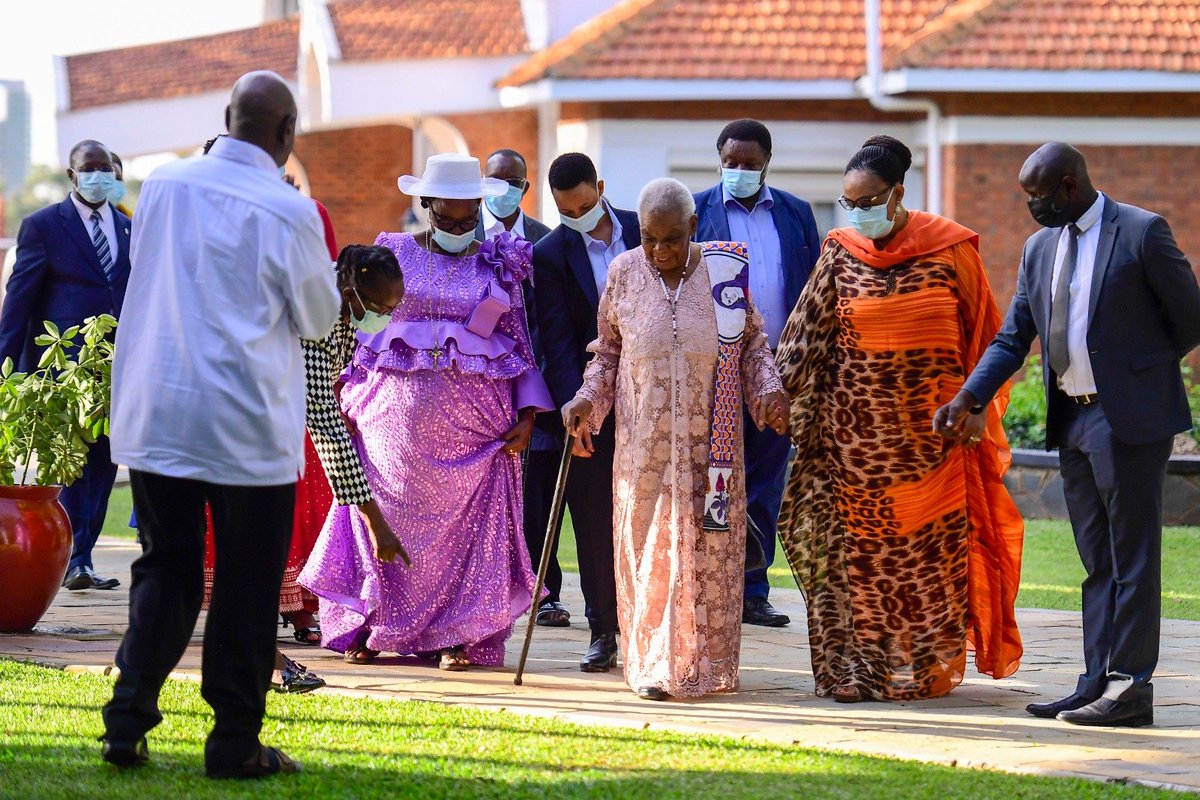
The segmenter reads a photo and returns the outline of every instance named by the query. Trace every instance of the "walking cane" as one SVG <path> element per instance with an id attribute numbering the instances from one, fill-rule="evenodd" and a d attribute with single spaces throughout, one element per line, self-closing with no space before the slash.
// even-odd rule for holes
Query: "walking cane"
<path id="1" fill-rule="evenodd" d="M 513 685 L 520 686 L 536 622 L 538 604 L 555 543 L 561 526 L 566 483 L 572 456 L 574 438 L 568 430 L 565 437 L 564 450 L 560 463 L 551 510 L 536 581 L 536 586 L 531 605 L 528 625 Z"/>

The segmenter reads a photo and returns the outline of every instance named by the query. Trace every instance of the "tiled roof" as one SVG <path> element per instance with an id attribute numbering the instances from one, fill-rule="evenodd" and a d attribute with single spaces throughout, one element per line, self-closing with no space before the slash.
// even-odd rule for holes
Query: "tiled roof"
<path id="1" fill-rule="evenodd" d="M 940 23 L 935 19 L 913 39 L 896 48 L 894 65 L 939 69 L 1072 70 L 1143 70 L 1173 72 L 1200 72 L 1200 3 L 1192 0 L 958 0 L 941 16 L 954 18 Z"/>
<path id="2" fill-rule="evenodd" d="M 499 57 L 529 53 L 529 47 L 519 0 L 351 0 L 340 0 L 329 4 L 328 8 L 341 49 L 343 59 L 354 61 Z"/>
<path id="3" fill-rule="evenodd" d="M 637 79 L 733 79 L 796 80 L 855 79 L 865 71 L 864 0 L 625 0 L 524 63 L 498 83 L 502 86 L 517 86 L 549 77 L 564 79 L 632 78 Z M 951 0 L 882 0 L 884 42 L 896 41 L 920 26 L 924 19 L 948 5 Z"/>
<path id="4" fill-rule="evenodd" d="M 290 79 L 296 75 L 299 20 L 293 17 L 252 28 L 207 36 L 66 57 L 71 107 L 76 110 L 146 99 L 159 99 L 192 95 L 219 89 L 229 89 L 242 74 L 255 69 L 271 69 Z"/>

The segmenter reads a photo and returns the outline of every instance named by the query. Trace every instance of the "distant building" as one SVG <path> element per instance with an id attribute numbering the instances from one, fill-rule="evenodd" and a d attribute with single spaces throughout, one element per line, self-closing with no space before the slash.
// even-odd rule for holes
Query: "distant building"
<path id="1" fill-rule="evenodd" d="M 19 190 L 23 185 L 29 170 L 31 155 L 31 98 L 22 81 L 6 81 L 0 81 L 0 183 L 3 187 L 3 194 L 10 195 Z M 0 229 L 3 223 L 0 215 Z"/>

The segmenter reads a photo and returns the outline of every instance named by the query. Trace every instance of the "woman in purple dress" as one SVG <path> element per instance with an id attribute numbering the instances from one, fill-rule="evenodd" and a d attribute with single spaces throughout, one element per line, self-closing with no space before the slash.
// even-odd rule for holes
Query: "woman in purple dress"
<path id="1" fill-rule="evenodd" d="M 437 656 L 441 669 L 462 670 L 470 664 L 501 665 L 513 622 L 530 608 L 535 583 L 523 537 L 519 454 L 528 445 L 535 413 L 554 407 L 532 355 L 520 284 L 530 273 L 531 245 L 507 234 L 485 243 L 475 242 L 481 199 L 508 191 L 504 181 L 481 178 L 478 159 L 446 153 L 429 158 L 423 177 L 402 176 L 398 186 L 428 209 L 431 227 L 417 234 L 382 233 L 375 242 L 394 251 L 405 275 L 406 296 L 382 332 L 359 335 L 360 347 L 342 378 L 341 406 L 352 428 L 371 491 L 411 557 L 412 567 L 379 562 L 360 516 L 338 507 L 330 519 L 299 581 L 319 596 L 324 645 L 344 654 L 349 663 L 370 663 L 380 651 Z"/>

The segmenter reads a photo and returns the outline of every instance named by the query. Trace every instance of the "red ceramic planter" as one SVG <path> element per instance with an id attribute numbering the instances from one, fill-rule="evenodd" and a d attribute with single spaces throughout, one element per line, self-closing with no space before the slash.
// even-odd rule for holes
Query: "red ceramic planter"
<path id="1" fill-rule="evenodd" d="M 0 632 L 26 631 L 36 625 L 51 603 L 65 576 L 72 546 L 71 528 L 66 512 L 57 500 L 62 487 L 16 486 L 0 486 Z"/>

